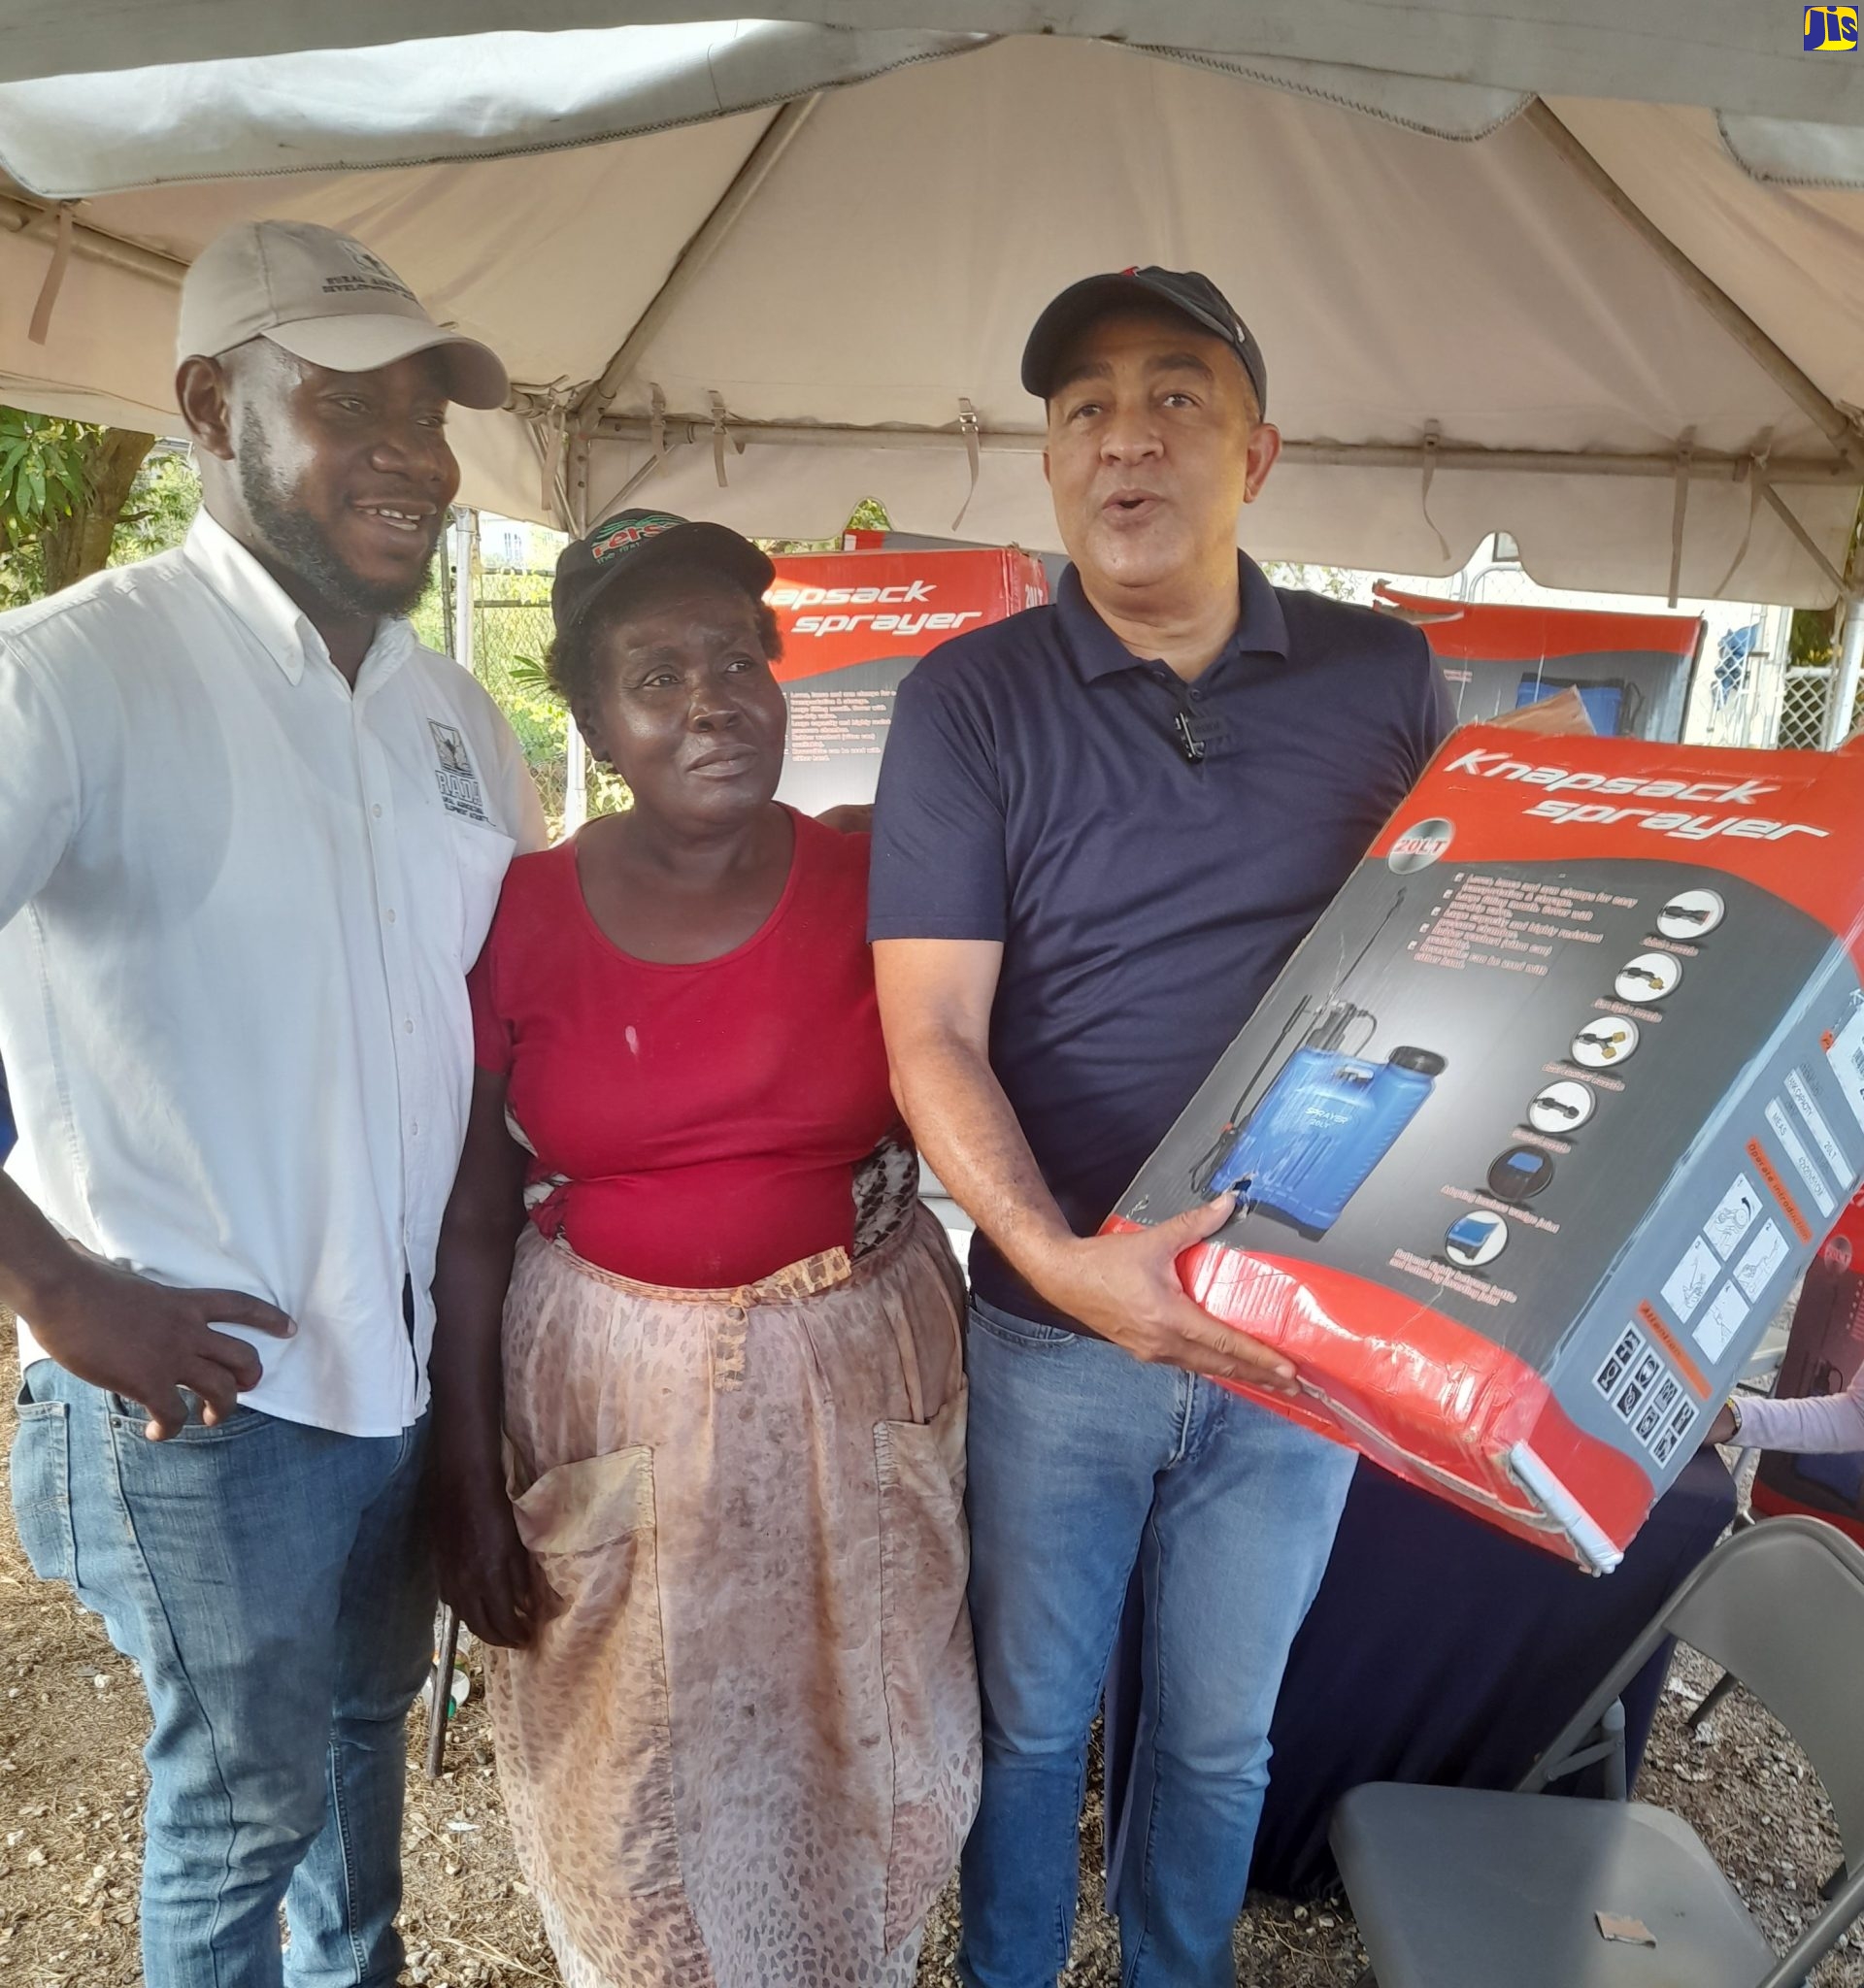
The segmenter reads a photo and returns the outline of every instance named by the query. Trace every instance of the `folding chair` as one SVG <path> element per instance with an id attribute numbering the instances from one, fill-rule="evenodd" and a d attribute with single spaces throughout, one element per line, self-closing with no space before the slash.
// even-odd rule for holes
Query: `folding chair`
<path id="1" fill-rule="evenodd" d="M 1681 1586 L 1513 1793 L 1372 1782 L 1350 1792 L 1337 1806 L 1329 1834 L 1348 1900 L 1372 1964 L 1359 1988 L 1794 1988 L 1864 1908 L 1864 1720 L 1859 1704 L 1864 1656 L 1864 1550 L 1828 1525 L 1797 1516 L 1772 1519 L 1730 1536 Z M 1548 1798 L 1541 1790 L 1568 1771 L 1614 1701 L 1665 1637 L 1674 1635 L 1720 1664 L 1781 1721 L 1809 1755 L 1832 1804 L 1850 1873 L 1783 1957 L 1779 1959 L 1693 1831 L 1671 1812 L 1640 1803 Z M 1606 1938 L 1599 1915 L 1647 1929 L 1653 1945 Z"/>

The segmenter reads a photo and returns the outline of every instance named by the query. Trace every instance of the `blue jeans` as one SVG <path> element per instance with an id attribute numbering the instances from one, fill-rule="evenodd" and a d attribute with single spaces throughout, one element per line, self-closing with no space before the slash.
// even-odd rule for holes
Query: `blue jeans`
<path id="1" fill-rule="evenodd" d="M 1352 1453 L 1180 1370 L 1143 1364 L 1111 1344 L 1019 1318 L 974 1300 L 969 1329 L 971 1604 L 982 1698 L 983 1777 L 981 1809 L 963 1855 L 960 1975 L 969 1988 L 1052 1988 L 1069 1953 L 1078 1890 L 1078 1834 L 1090 1731 L 1132 1574 L 1145 1600 L 1145 1653 L 1129 1822 L 1112 1855 L 1108 1888 L 1120 1928 L 1124 1988 L 1235 1988 L 1232 1943 L 1268 1775 L 1268 1728 L 1289 1645 L 1318 1587 L 1355 1463 Z"/>
<path id="2" fill-rule="evenodd" d="M 149 1442 L 142 1411 L 42 1360 L 26 1371 L 12 1459 L 12 1492 L 22 1543 L 41 1577 L 67 1580 L 83 1604 L 102 1617 L 115 1645 L 139 1665 L 153 1713 L 141 1920 L 146 1988 L 383 1988 L 397 1979 L 404 1956 L 397 1932 L 406 1715 L 429 1670 L 434 1593 L 418 1499 L 425 1422 L 390 1439 L 354 1439 L 243 1409 L 213 1429 L 194 1419 L 173 1440 Z M 290 1929 L 289 1954 L 282 1957 L 277 1913 L 283 1901 Z"/>

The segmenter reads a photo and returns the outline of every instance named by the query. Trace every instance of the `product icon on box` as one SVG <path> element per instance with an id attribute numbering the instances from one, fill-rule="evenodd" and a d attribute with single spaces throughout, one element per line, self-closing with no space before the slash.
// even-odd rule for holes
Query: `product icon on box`
<path id="1" fill-rule="evenodd" d="M 1682 977 L 1682 964 L 1672 955 L 1661 953 L 1644 953 L 1619 970 L 1614 982 L 1614 990 L 1620 1000 L 1649 1004 L 1660 1001 L 1674 991 Z"/>
<path id="2" fill-rule="evenodd" d="M 1515 1144 L 1496 1158 L 1487 1171 L 1488 1189 L 1500 1199 L 1513 1204 L 1523 1203 L 1539 1195 L 1553 1178 L 1554 1163 L 1550 1156 L 1538 1148 Z"/>
<path id="3" fill-rule="evenodd" d="M 1507 1246 L 1508 1227 L 1504 1217 L 1485 1211 L 1475 1211 L 1461 1217 L 1450 1225 L 1445 1235 L 1445 1253 L 1450 1262 L 1464 1268 L 1481 1268 L 1493 1262 Z"/>
<path id="4" fill-rule="evenodd" d="M 1589 1120 L 1595 1108 L 1596 1094 L 1585 1084 L 1568 1079 L 1549 1084 L 1534 1098 L 1528 1109 L 1527 1121 L 1534 1129 L 1544 1134 L 1558 1135 L 1576 1131 Z"/>
<path id="5" fill-rule="evenodd" d="M 1719 894 L 1712 889 L 1703 888 L 1681 892 L 1668 902 L 1659 913 L 1657 924 L 1660 935 L 1673 940 L 1689 940 L 1701 938 L 1715 930 L 1725 916 L 1725 904 Z"/>
<path id="6" fill-rule="evenodd" d="M 1628 1060 L 1637 1050 L 1642 1037 L 1637 1023 L 1625 1017 L 1607 1016 L 1590 1023 L 1576 1036 L 1571 1046 L 1572 1059 L 1585 1069 L 1608 1069 Z"/>
<path id="7" fill-rule="evenodd" d="M 1164 1221 L 1218 1189 L 1236 1193 L 1231 1220 L 1178 1260 L 1185 1289 L 1210 1311 L 1288 1356 L 1302 1383 L 1296 1399 L 1252 1397 L 1505 1528 L 1607 1572 L 1684 1462 L 1777 1305 L 1864 1167 L 1864 786 L 1833 756 L 1721 752 L 1623 739 L 1536 737 L 1473 726 L 1452 738 L 1267 994 L 1109 1219 L 1110 1228 Z"/>

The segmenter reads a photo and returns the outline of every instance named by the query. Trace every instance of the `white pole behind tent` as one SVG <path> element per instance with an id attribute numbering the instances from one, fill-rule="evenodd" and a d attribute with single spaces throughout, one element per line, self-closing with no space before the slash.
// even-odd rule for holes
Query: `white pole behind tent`
<path id="1" fill-rule="evenodd" d="M 477 514 L 467 507 L 456 507 L 453 515 L 454 547 L 453 574 L 455 596 L 453 655 L 455 661 L 470 674 L 474 672 L 474 592 L 473 550 L 477 530 Z"/>
<path id="2" fill-rule="evenodd" d="M 1851 731 L 1851 714 L 1856 702 L 1864 657 L 1864 595 L 1854 591 L 1846 598 L 1841 634 L 1829 691 L 1821 747 L 1831 751 L 1841 746 Z"/>

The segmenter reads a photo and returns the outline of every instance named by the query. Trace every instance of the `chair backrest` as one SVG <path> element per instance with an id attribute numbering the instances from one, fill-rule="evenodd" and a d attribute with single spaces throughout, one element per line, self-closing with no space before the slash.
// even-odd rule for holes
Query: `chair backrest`
<path id="1" fill-rule="evenodd" d="M 1724 1541 L 1672 1600 L 1664 1614 L 1667 1629 L 1731 1673 L 1784 1725 L 1811 1759 L 1832 1805 L 1850 1871 L 1864 1871 L 1864 1550 L 1833 1527 L 1810 1518 L 1790 1516 L 1766 1520 Z"/>

